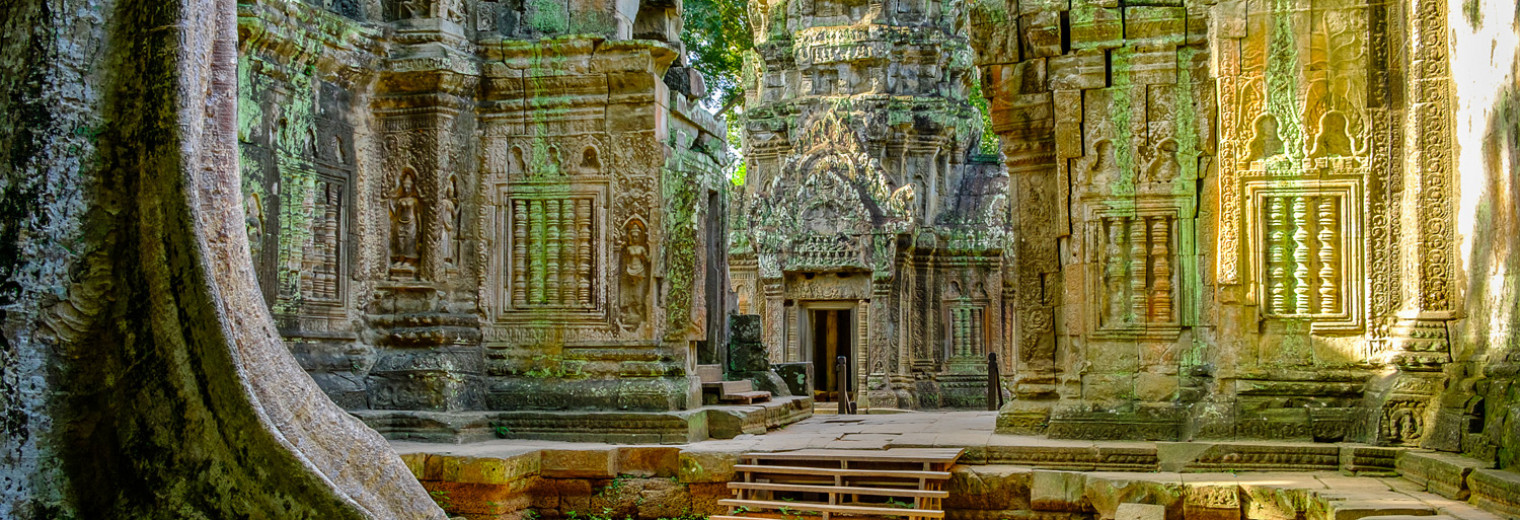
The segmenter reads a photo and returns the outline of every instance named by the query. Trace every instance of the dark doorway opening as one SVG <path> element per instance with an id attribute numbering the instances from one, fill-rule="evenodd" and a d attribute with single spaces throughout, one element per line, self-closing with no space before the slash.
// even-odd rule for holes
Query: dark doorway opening
<path id="1" fill-rule="evenodd" d="M 813 309 L 808 311 L 811 325 L 812 355 L 814 366 L 814 396 L 817 401 L 838 402 L 838 390 L 841 379 L 847 383 L 847 388 L 852 387 L 853 363 L 853 320 L 852 311 L 847 309 Z M 846 358 L 846 368 L 843 374 L 838 373 L 835 362 L 840 355 Z"/>

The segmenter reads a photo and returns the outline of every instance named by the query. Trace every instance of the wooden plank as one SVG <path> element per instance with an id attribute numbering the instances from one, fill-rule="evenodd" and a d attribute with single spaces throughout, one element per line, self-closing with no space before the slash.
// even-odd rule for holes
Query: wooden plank
<path id="1" fill-rule="evenodd" d="M 949 496 L 947 491 L 913 489 L 909 488 L 891 488 L 792 484 L 774 483 L 733 482 L 728 484 L 730 489 L 831 493 L 843 493 L 859 495 L 891 497 L 917 497 L 944 498 Z"/>
<path id="2" fill-rule="evenodd" d="M 764 511 L 745 511 L 726 515 L 714 515 L 706 518 L 710 520 L 815 520 L 823 518 L 818 515 L 809 514 L 803 515 L 794 514 L 784 515 L 778 512 Z M 852 515 L 850 516 L 834 516 L 835 520 L 847 519 L 852 520 L 903 520 L 903 515 L 892 515 L 870 516 Z"/>
<path id="3" fill-rule="evenodd" d="M 944 512 L 939 510 L 930 510 L 852 505 L 835 505 L 801 502 L 769 501 L 728 499 L 720 499 L 718 503 L 726 506 L 778 510 L 784 508 L 788 510 L 875 515 L 906 516 L 920 518 L 944 518 Z"/>
<path id="4" fill-rule="evenodd" d="M 780 452 L 753 452 L 744 454 L 742 458 L 756 460 L 825 460 L 832 461 L 845 460 L 863 462 L 896 462 L 919 463 L 953 463 L 964 453 L 964 448 L 898 448 L 885 450 L 846 450 L 808 449 Z"/>
<path id="5" fill-rule="evenodd" d="M 771 474 L 804 475 L 815 476 L 870 477 L 889 477 L 910 479 L 948 480 L 952 473 L 935 471 L 855 469 L 843 469 L 785 466 L 777 466 L 741 464 L 734 467 L 735 471 Z"/>

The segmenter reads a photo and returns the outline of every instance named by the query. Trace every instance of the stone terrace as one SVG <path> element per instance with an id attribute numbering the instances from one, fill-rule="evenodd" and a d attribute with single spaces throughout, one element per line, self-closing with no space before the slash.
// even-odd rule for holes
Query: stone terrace
<path id="1" fill-rule="evenodd" d="M 1475 460 L 1415 449 L 1304 442 L 1097 442 L 1056 440 L 994 433 L 995 411 L 836 416 L 821 415 L 769 434 L 672 446 L 632 446 L 510 439 L 455 445 L 392 441 L 414 473 L 453 513 L 476 519 L 518 518 L 527 508 L 547 517 L 594 514 L 618 518 L 664 518 L 725 513 L 716 500 L 730 496 L 727 487 L 740 454 L 753 451 L 782 451 L 808 448 L 879 449 L 918 447 L 960 447 L 966 449 L 948 487 L 952 495 L 944 503 L 949 518 L 994 520 L 1018 518 L 1112 519 L 1120 503 L 1164 505 L 1167 520 L 1311 519 L 1344 520 L 1394 516 L 1441 516 L 1464 519 L 1520 518 L 1520 473 L 1493 469 Z"/>

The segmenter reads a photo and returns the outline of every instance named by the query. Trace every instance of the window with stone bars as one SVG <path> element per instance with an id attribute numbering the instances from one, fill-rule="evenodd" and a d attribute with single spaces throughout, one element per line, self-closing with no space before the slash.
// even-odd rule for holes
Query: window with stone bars
<path id="1" fill-rule="evenodd" d="M 589 309 L 594 307 L 596 247 L 595 199 L 591 195 L 553 198 L 510 198 L 509 227 L 509 254 L 507 283 L 510 306 L 516 309 Z"/>
<path id="2" fill-rule="evenodd" d="M 1177 324 L 1178 311 L 1176 292 L 1176 217 L 1169 214 L 1164 215 L 1104 216 L 1098 222 L 1098 263 L 1101 300 L 1097 315 L 1101 329 L 1120 330 L 1145 327 L 1149 324 Z"/>
<path id="3" fill-rule="evenodd" d="M 984 307 L 966 302 L 957 302 L 950 307 L 948 325 L 951 329 L 949 357 L 955 358 L 980 357 L 985 351 L 985 334 L 983 317 Z"/>
<path id="4" fill-rule="evenodd" d="M 1342 200 L 1340 194 L 1271 194 L 1265 196 L 1261 204 L 1263 231 L 1262 269 L 1263 291 L 1262 305 L 1267 315 L 1286 318 L 1340 315 L 1346 313 L 1346 297 L 1343 276 Z"/>

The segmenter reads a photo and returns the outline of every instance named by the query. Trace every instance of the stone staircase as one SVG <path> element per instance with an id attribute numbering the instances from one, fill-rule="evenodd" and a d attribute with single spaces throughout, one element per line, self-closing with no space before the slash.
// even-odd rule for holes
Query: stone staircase
<path id="1" fill-rule="evenodd" d="M 750 404 L 769 401 L 771 397 L 771 392 L 755 390 L 750 380 L 724 381 L 721 365 L 698 365 L 697 370 L 704 392 L 715 391 L 718 397 L 719 404 Z"/>
<path id="2" fill-rule="evenodd" d="M 856 450 L 807 449 L 783 452 L 743 454 L 734 469 L 736 481 L 727 484 L 736 497 L 719 501 L 719 505 L 729 507 L 729 515 L 712 515 L 711 520 L 747 520 L 751 519 L 792 520 L 803 517 L 819 516 L 822 520 L 845 519 L 873 520 L 880 519 L 941 519 L 946 516 L 941 502 L 950 495 L 944 486 L 951 476 L 950 469 L 965 450 L 957 448 L 930 448 L 926 449 Z"/>

